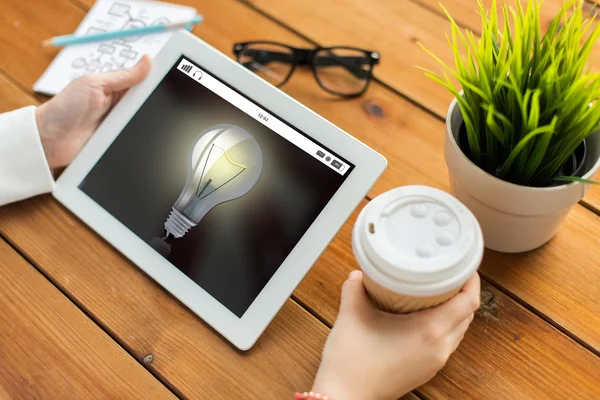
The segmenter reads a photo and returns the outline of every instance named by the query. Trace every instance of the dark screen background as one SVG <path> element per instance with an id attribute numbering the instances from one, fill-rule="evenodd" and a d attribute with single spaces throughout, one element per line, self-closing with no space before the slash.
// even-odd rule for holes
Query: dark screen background
<path id="1" fill-rule="evenodd" d="M 147 243 L 164 234 L 164 223 L 186 182 L 188 150 L 196 137 L 205 129 L 215 124 L 233 124 L 242 127 L 256 139 L 263 152 L 263 169 L 259 181 L 245 196 L 216 206 L 182 238 L 170 240 L 172 250 L 168 260 L 236 315 L 241 317 L 342 184 L 349 172 L 342 176 L 173 67 L 80 185 L 80 189 Z"/>

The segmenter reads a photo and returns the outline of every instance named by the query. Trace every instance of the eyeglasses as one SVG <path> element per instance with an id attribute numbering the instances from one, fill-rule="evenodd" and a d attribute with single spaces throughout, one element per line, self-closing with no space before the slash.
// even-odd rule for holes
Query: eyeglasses
<path id="1" fill-rule="evenodd" d="M 309 65 L 312 69 L 315 78 L 319 85 L 327 92 L 344 97 L 354 97 L 363 94 L 366 90 L 373 77 L 372 73 L 373 67 L 379 63 L 380 59 L 379 53 L 351 47 L 318 47 L 311 49 L 297 48 L 274 42 L 246 42 L 234 44 L 233 50 L 238 62 L 272 84 L 279 87 L 287 82 L 295 70 L 297 66 Z"/>

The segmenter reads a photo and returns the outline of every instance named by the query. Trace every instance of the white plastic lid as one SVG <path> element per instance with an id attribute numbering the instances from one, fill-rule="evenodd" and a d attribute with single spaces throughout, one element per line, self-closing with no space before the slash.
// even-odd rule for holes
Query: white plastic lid
<path id="1" fill-rule="evenodd" d="M 447 193 L 434 188 L 423 186 L 407 186 L 391 190 L 373 199 L 362 212 L 356 225 L 353 240 L 356 256 L 366 274 L 381 285 L 389 289 L 411 295 L 433 295 L 449 291 L 463 284 L 479 266 L 483 255 L 483 239 L 480 227 L 472 213 L 454 197 Z"/>

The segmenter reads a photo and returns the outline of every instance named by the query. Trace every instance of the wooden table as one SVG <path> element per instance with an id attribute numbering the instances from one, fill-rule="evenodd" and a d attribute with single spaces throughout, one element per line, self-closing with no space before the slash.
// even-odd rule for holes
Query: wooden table
<path id="1" fill-rule="evenodd" d="M 357 210 L 252 350 L 244 354 L 235 349 L 48 195 L 0 208 L 0 398 L 132 398 L 289 399 L 294 391 L 310 388 L 324 342 L 336 317 L 342 281 L 356 265 L 351 253 L 350 237 Z M 297 1 L 179 0 L 198 9 L 206 19 L 193 33 L 230 56 L 233 42 L 257 39 L 276 40 L 298 46 L 348 44 L 382 52 L 382 62 L 375 72 L 377 79 L 362 98 L 340 101 L 321 91 L 308 71 L 298 71 L 283 90 L 389 158 L 389 168 L 362 203 L 391 188 L 409 184 L 424 184 L 449 189 L 442 149 L 445 113 L 451 97 L 423 76 L 413 65 L 438 68 L 416 45 L 420 41 L 448 61 L 451 55 L 443 37 L 449 26 L 434 0 L 307 0 Z M 506 255 L 487 251 L 481 272 L 483 278 L 482 307 L 461 346 L 441 373 L 406 398 L 493 399 L 600 398 L 600 188 L 595 188 L 571 213 L 554 240 L 537 251 L 519 255 Z M 74 30 L 94 0 L 1 0 L 0 5 L 0 112 L 46 100 L 31 91 L 32 86 L 57 52 L 39 48 L 40 40 Z M 474 0 L 442 0 L 461 25 L 479 32 Z M 543 21 L 547 24 L 558 8 L 561 0 L 546 0 Z"/>

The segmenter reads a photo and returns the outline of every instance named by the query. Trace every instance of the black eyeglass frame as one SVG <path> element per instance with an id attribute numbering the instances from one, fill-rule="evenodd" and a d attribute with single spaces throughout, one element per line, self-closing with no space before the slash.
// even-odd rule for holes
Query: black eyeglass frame
<path id="1" fill-rule="evenodd" d="M 293 64 L 287 75 L 281 83 L 277 84 L 277 88 L 283 86 L 291 77 L 297 66 L 307 65 L 311 68 L 316 81 L 322 89 L 332 94 L 346 98 L 351 98 L 360 96 L 365 93 L 373 79 L 373 69 L 380 61 L 380 53 L 359 48 L 346 46 L 342 46 L 322 47 L 318 46 L 313 48 L 298 48 L 281 43 L 272 41 L 249 41 L 245 42 L 235 43 L 233 47 L 233 52 L 238 62 L 241 63 L 241 56 L 244 50 L 250 45 L 258 45 L 262 44 L 271 45 L 277 45 L 289 49 L 293 58 Z M 315 61 L 317 53 L 323 50 L 350 50 L 363 52 L 369 61 L 369 69 L 366 77 L 364 87 L 358 92 L 348 94 L 334 91 L 325 86 L 319 77 L 317 71 L 319 66 L 315 65 Z"/>

